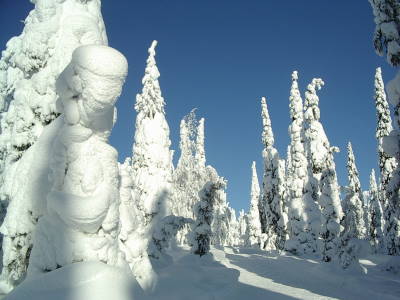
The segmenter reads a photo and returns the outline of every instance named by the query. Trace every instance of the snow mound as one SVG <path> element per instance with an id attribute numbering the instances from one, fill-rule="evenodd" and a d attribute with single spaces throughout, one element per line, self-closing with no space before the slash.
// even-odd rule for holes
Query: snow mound
<path id="1" fill-rule="evenodd" d="M 125 270 L 98 262 L 82 262 L 68 265 L 56 270 L 31 279 L 27 279 L 11 292 L 6 299 L 9 300 L 21 300 L 25 299 L 36 300 L 65 300 L 69 299 L 80 300 L 124 300 L 147 299 L 142 290 L 132 275 L 128 274 Z"/>

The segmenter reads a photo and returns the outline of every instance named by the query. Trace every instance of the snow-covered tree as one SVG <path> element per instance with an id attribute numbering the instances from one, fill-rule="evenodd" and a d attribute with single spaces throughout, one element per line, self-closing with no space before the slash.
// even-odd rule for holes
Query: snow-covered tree
<path id="1" fill-rule="evenodd" d="M 173 175 L 174 185 L 174 192 L 172 209 L 172 213 L 177 216 L 182 216 L 188 218 L 194 218 L 193 206 L 199 201 L 198 193 L 204 185 L 207 180 L 205 161 L 204 140 L 204 119 L 197 120 L 194 109 L 181 121 L 180 128 L 180 146 L 181 154 L 176 168 Z M 185 226 L 178 232 L 177 239 L 180 244 L 187 244 L 187 235 L 189 231 L 189 227 Z"/>
<path id="2" fill-rule="evenodd" d="M 57 80 L 57 92 L 59 97 L 56 103 L 63 115 L 57 120 L 63 124 L 53 144 L 53 150 L 50 164 L 52 188 L 47 197 L 47 213 L 40 219 L 35 231 L 33 246 L 29 261 L 28 277 L 48 272 L 69 264 L 84 261 L 98 261 L 122 267 L 126 266 L 125 258 L 119 247 L 118 234 L 120 226 L 119 210 L 119 175 L 116 150 L 107 143 L 115 120 L 115 112 L 114 105 L 122 90 L 128 67 L 125 57 L 115 49 L 105 46 L 89 45 L 80 47 L 73 52 L 72 60 Z"/>
<path id="3" fill-rule="evenodd" d="M 271 123 L 265 98 L 263 97 L 261 101 L 262 111 L 261 115 L 263 123 L 262 141 L 264 146 L 263 155 L 264 162 L 263 191 L 261 197 L 260 216 L 264 217 L 262 229 L 266 235 L 264 243 L 261 247 L 269 250 L 282 250 L 288 234 L 287 229 L 287 218 L 285 200 L 286 195 L 285 178 L 285 161 L 279 159 L 279 153 L 274 147 L 274 138 L 272 130 Z"/>
<path id="4" fill-rule="evenodd" d="M 298 75 L 296 70 L 292 74 L 292 84 L 290 94 L 290 115 L 292 122 L 289 128 L 289 133 L 291 140 L 290 147 L 291 165 L 290 176 L 287 183 L 288 189 L 288 194 L 289 238 L 285 244 L 285 249 L 293 253 L 299 254 L 306 253 L 314 253 L 317 248 L 316 240 L 319 234 L 319 226 L 314 226 L 313 221 L 317 221 L 315 216 L 318 209 L 317 205 L 307 190 L 308 178 L 308 165 L 304 147 L 303 116 L 303 105 L 298 86 Z"/>
<path id="5" fill-rule="evenodd" d="M 353 152 L 350 141 L 347 148 L 348 154 L 348 160 L 347 164 L 349 184 L 346 189 L 346 196 L 343 202 L 344 217 L 341 222 L 343 229 L 340 235 L 340 241 L 338 253 L 339 262 L 343 268 L 347 268 L 351 265 L 357 264 L 360 249 L 359 240 L 366 237 L 363 206 L 363 197 L 359 180 Z"/>
<path id="6" fill-rule="evenodd" d="M 345 228 L 347 226 L 352 233 L 348 233 L 353 237 L 358 239 L 362 239 L 366 238 L 366 227 L 364 215 L 364 199 L 359 178 L 359 174 L 356 166 L 355 159 L 351 143 L 349 142 L 347 147 L 348 155 L 347 165 L 348 175 L 348 179 L 349 183 L 346 192 L 346 196 L 344 202 L 344 210 L 345 216 L 344 220 L 345 224 Z"/>
<path id="7" fill-rule="evenodd" d="M 72 0 L 58 1 L 36 0 L 34 8 L 25 19 L 23 32 L 18 36 L 11 38 L 2 54 L 0 62 L 0 201 L 2 208 L 0 212 L 1 232 L 3 236 L 3 256 L 1 286 L 10 288 L 24 278 L 32 245 L 32 233 L 39 218 L 46 212 L 46 195 L 50 192 L 51 184 L 48 179 L 51 146 L 61 125 L 61 121 L 50 128 L 51 123 L 56 119 L 60 112 L 56 105 L 57 94 L 55 84 L 58 77 L 71 59 L 72 51 L 83 44 L 108 44 L 100 9 L 100 0 L 91 0 L 83 2 Z M 6 205 L 8 217 L 3 220 Z"/>
<path id="8" fill-rule="evenodd" d="M 133 148 L 132 169 L 132 177 L 134 181 L 133 200 L 143 213 L 145 225 L 150 229 L 158 217 L 162 218 L 168 208 L 171 189 L 173 167 L 172 162 L 173 151 L 170 150 L 169 127 L 165 118 L 165 112 L 164 108 L 165 104 L 161 91 L 158 79 L 160 75 L 155 60 L 155 48 L 158 41 L 153 41 L 148 51 L 149 55 L 145 72 L 142 82 L 143 86 L 142 93 L 136 96 L 135 110 L 137 111 L 136 126 Z"/>
<path id="9" fill-rule="evenodd" d="M 374 36 L 374 47 L 378 55 L 382 56 L 386 55 L 388 62 L 392 65 L 397 67 L 400 63 L 400 37 L 399 33 L 400 29 L 400 3 L 396 0 L 369 0 L 373 10 L 375 24 L 376 24 Z"/>
<path id="10" fill-rule="evenodd" d="M 379 193 L 376 181 L 375 175 L 375 171 L 373 168 L 370 175 L 369 201 L 369 213 L 370 217 L 369 232 L 369 240 L 373 249 L 377 252 L 383 252 L 384 248 L 384 243 L 383 230 L 382 232 L 383 226 L 383 216 L 382 211 L 381 204 L 379 200 Z"/>
<path id="11" fill-rule="evenodd" d="M 11 166 L 20 159 L 25 151 L 34 144 L 42 132 L 44 127 L 55 119 L 59 114 L 55 104 L 57 97 L 55 89 L 55 80 L 69 62 L 74 49 L 81 45 L 88 44 L 108 44 L 100 9 L 100 0 L 89 0 L 82 4 L 73 0 L 59 1 L 37 0 L 33 9 L 24 22 L 25 25 L 22 34 L 10 39 L 0 61 L 0 102 L 1 122 L 0 149 L 0 196 L 3 201 L 10 201 L 7 189 L 3 184 L 4 178 L 10 176 Z"/>
<path id="12" fill-rule="evenodd" d="M 399 192 L 400 188 L 400 146 L 399 148 L 400 133 L 400 71 L 396 75 L 387 85 L 387 90 L 389 102 L 394 106 L 394 128 L 389 135 L 382 138 L 382 144 L 384 152 L 390 156 L 396 159 L 396 166 L 386 190 L 389 195 L 384 210 L 385 227 L 384 232 L 388 255 L 400 255 L 400 196 Z M 394 66 L 398 66 L 400 62 L 399 57 L 400 50 L 399 41 L 400 37 L 399 30 L 399 26 L 400 4 L 395 0 L 371 0 L 370 2 L 374 12 L 376 27 L 374 41 L 375 48 L 380 55 L 386 54 L 387 59 L 390 64 Z"/>
<path id="13" fill-rule="evenodd" d="M 388 103 L 386 99 L 386 95 L 383 81 L 382 76 L 381 68 L 377 68 L 375 76 L 375 100 L 377 119 L 376 137 L 378 141 L 378 155 L 380 171 L 380 200 L 383 207 L 386 207 L 387 203 L 386 199 L 390 198 L 391 195 L 388 195 L 387 186 L 391 178 L 393 171 L 396 167 L 396 159 L 388 156 L 383 149 L 383 137 L 388 136 L 393 129 L 392 124 L 389 107 Z"/>
<path id="14" fill-rule="evenodd" d="M 384 203 L 384 217 L 385 221 L 384 232 L 386 246 L 388 254 L 395 255 L 400 255 L 400 211 L 399 207 L 400 199 L 399 192 L 400 186 L 400 169 L 399 165 L 400 159 L 400 149 L 399 144 L 400 128 L 400 72 L 398 72 L 395 78 L 390 81 L 387 85 L 388 96 L 390 103 L 394 106 L 395 128 L 391 131 L 389 135 L 382 138 L 382 144 L 383 152 L 396 159 L 396 167 L 386 188 L 387 198 L 387 203 Z M 400 49 L 396 40 L 400 36 L 398 26 L 399 5 L 396 1 L 374 0 L 370 2 L 374 11 L 376 27 L 374 41 L 378 54 L 382 55 L 386 52 L 388 62 L 392 65 L 398 65 L 398 53 Z M 392 49 L 388 48 L 390 40 Z"/>
<path id="15" fill-rule="evenodd" d="M 248 240 L 247 229 L 247 223 L 246 219 L 247 219 L 246 215 L 243 209 L 239 212 L 238 224 L 239 240 L 238 246 L 246 246 Z"/>
<path id="16" fill-rule="evenodd" d="M 156 279 L 148 258 L 148 246 L 153 236 L 153 232 L 165 216 L 169 215 L 172 193 L 172 174 L 173 170 L 172 159 L 173 151 L 170 150 L 169 127 L 166 120 L 164 107 L 165 103 L 162 96 L 158 78 L 160 77 L 155 58 L 157 41 L 153 41 L 148 51 L 149 55 L 142 83 L 143 85 L 142 92 L 136 96 L 135 110 L 137 111 L 136 124 L 133 148 L 132 167 L 131 173 L 133 182 L 132 198 L 127 206 L 136 208 L 136 217 L 139 221 L 138 228 L 130 233 L 123 241 L 123 248 L 130 266 L 141 286 L 146 289 L 154 287 Z M 122 220 L 122 227 L 126 226 L 124 222 L 133 222 L 126 220 Z"/>
<path id="17" fill-rule="evenodd" d="M 171 239 L 176 236 L 177 232 L 182 229 L 184 225 L 190 224 L 194 221 L 192 219 L 186 218 L 179 216 L 170 215 L 163 218 L 159 223 L 155 229 L 153 233 L 152 239 L 149 246 L 149 256 L 159 259 L 161 255 L 165 253 L 165 251 L 169 246 Z"/>
<path id="18" fill-rule="evenodd" d="M 260 195 L 260 188 L 257 174 L 256 169 L 256 164 L 253 160 L 252 167 L 252 176 L 251 185 L 250 198 L 249 221 L 248 225 L 249 237 L 249 246 L 254 247 L 260 247 L 261 229 L 261 225 L 259 216 L 260 216 L 258 208 L 259 201 Z"/>
<path id="19" fill-rule="evenodd" d="M 238 246 L 239 244 L 240 235 L 239 228 L 239 223 L 236 217 L 236 213 L 235 210 L 228 205 L 227 211 L 226 216 L 227 214 L 228 225 L 228 229 L 226 241 L 226 245 L 229 246 Z"/>
<path id="20" fill-rule="evenodd" d="M 305 139 L 306 151 L 309 163 L 309 173 L 310 179 L 308 185 L 314 202 L 318 202 L 321 212 L 317 211 L 316 217 L 320 216 L 321 220 L 320 231 L 320 235 L 322 239 L 321 254 L 324 261 L 330 261 L 337 252 L 337 247 L 340 230 L 340 221 L 343 215 L 340 200 L 339 191 L 339 187 L 337 179 L 333 154 L 339 150 L 335 147 L 331 147 L 320 120 L 319 98 L 316 92 L 325 84 L 321 79 L 315 77 L 308 86 L 305 95 L 305 111 L 304 115 L 305 119 L 304 125 L 305 129 Z M 318 226 L 318 222 L 313 222 Z"/>
<path id="21" fill-rule="evenodd" d="M 223 178 L 219 176 L 213 168 L 208 166 L 207 169 L 210 179 L 199 193 L 200 201 L 195 206 L 195 222 L 192 228 L 190 242 L 192 246 L 191 250 L 195 254 L 202 256 L 209 253 L 212 235 L 211 225 L 213 221 L 214 209 L 215 204 L 220 201 L 221 193 L 226 187 L 226 182 Z"/>
<path id="22" fill-rule="evenodd" d="M 341 230 L 340 222 L 343 217 L 343 213 L 340 200 L 340 187 L 339 187 L 336 173 L 334 159 L 334 153 L 340 150 L 336 147 L 330 147 L 326 157 L 326 164 L 321 174 L 320 183 L 320 192 L 319 203 L 321 207 L 321 235 L 322 241 L 321 256 L 324 261 L 331 261 L 337 252 L 339 245 L 339 238 Z"/>

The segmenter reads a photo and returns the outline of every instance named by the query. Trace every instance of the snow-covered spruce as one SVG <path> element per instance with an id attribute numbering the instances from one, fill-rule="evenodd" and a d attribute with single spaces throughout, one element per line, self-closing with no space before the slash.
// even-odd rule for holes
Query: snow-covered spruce
<path id="1" fill-rule="evenodd" d="M 226 182 L 223 178 L 219 176 L 213 168 L 208 166 L 207 169 L 210 179 L 199 193 L 200 201 L 196 205 L 194 209 L 196 219 L 191 232 L 190 242 L 192 246 L 191 251 L 197 255 L 202 256 L 208 253 L 210 249 L 211 240 L 212 236 L 211 225 L 213 221 L 214 207 L 217 202 L 219 202 L 220 194 L 226 187 Z"/>
<path id="2" fill-rule="evenodd" d="M 285 177 L 285 161 L 280 159 L 278 151 L 274 147 L 274 138 L 267 106 L 266 99 L 262 96 L 261 103 L 262 111 L 261 113 L 263 125 L 262 140 L 264 147 L 263 154 L 264 164 L 263 187 L 259 205 L 260 215 L 260 219 L 263 218 L 262 226 L 262 230 L 265 235 L 265 240 L 261 248 L 268 250 L 282 250 L 288 235 L 287 226 L 287 215 L 285 201 L 286 196 Z"/>
<path id="3" fill-rule="evenodd" d="M 133 181 L 132 197 L 127 207 L 135 207 L 138 227 L 122 240 L 125 253 L 130 266 L 136 278 L 144 289 L 152 289 L 156 281 L 155 274 L 152 269 L 148 256 L 148 247 L 153 235 L 154 230 L 165 216 L 169 215 L 170 204 L 172 193 L 172 174 L 173 170 L 172 159 L 173 151 L 170 150 L 169 127 L 166 120 L 164 108 L 165 104 L 161 91 L 158 79 L 160 75 L 155 58 L 157 41 L 153 41 L 148 51 L 149 54 L 142 83 L 143 85 L 142 92 L 136 96 L 135 110 L 137 111 L 135 134 L 134 138 L 131 177 Z M 130 223 L 134 221 L 121 219 L 122 228 L 126 227 L 125 222 Z"/>
<path id="4" fill-rule="evenodd" d="M 347 187 L 346 192 L 346 196 L 343 202 L 344 217 L 341 223 L 343 230 L 340 235 L 340 243 L 338 253 L 339 261 L 343 268 L 348 268 L 351 264 L 356 264 L 359 253 L 359 247 L 358 240 L 362 239 L 366 237 L 366 231 L 364 219 L 363 202 L 363 197 L 359 180 L 353 152 L 350 141 L 347 148 L 348 154 L 348 160 L 347 164 L 349 185 Z"/>
<path id="5" fill-rule="evenodd" d="M 386 85 L 389 101 L 394 107 L 394 128 L 388 136 L 383 137 L 382 143 L 384 152 L 390 156 L 395 158 L 397 164 L 387 188 L 387 193 L 390 195 L 384 209 L 385 227 L 384 232 L 388 255 L 400 255 L 400 197 L 399 193 L 400 187 L 400 143 L 399 145 L 400 135 L 400 72 L 397 72 L 396 76 Z M 380 55 L 386 54 L 388 62 L 394 66 L 399 65 L 400 61 L 400 45 L 399 47 L 400 31 L 399 27 L 400 21 L 400 4 L 395 0 L 369 0 L 374 12 L 376 27 L 374 40 L 375 48 Z"/>
<path id="6" fill-rule="evenodd" d="M 248 242 L 247 228 L 247 224 L 246 220 L 247 218 L 245 213 L 243 209 L 241 211 L 240 209 L 238 220 L 238 226 L 239 240 L 237 245 L 240 246 L 246 246 Z"/>
<path id="7" fill-rule="evenodd" d="M 126 266 L 123 254 L 119 249 L 118 234 L 120 225 L 119 212 L 119 182 L 117 156 L 117 151 L 106 142 L 110 134 L 115 121 L 115 103 L 121 92 L 127 73 L 128 65 L 124 56 L 115 49 L 105 46 L 90 45 L 80 47 L 74 51 L 71 61 L 57 80 L 57 92 L 59 96 L 57 106 L 62 115 L 63 124 L 53 145 L 53 153 L 50 164 L 52 188 L 47 197 L 47 212 L 39 221 L 35 231 L 33 247 L 29 261 L 28 276 L 33 277 L 72 263 L 86 261 L 98 261 L 117 266 Z"/>
<path id="8" fill-rule="evenodd" d="M 304 115 L 305 119 L 304 125 L 305 131 L 305 139 L 306 151 L 309 164 L 309 175 L 310 179 L 308 185 L 314 202 L 318 202 L 321 212 L 316 211 L 321 218 L 320 231 L 320 235 L 322 239 L 321 252 L 322 259 L 330 262 L 337 252 L 338 239 L 340 231 L 340 221 L 343 215 L 340 201 L 339 190 L 334 160 L 334 154 L 339 149 L 335 147 L 331 147 L 320 120 L 319 98 L 316 92 L 325 84 L 320 78 L 314 78 L 308 86 L 305 95 L 305 111 Z M 315 222 L 316 226 L 319 223 Z"/>
<path id="9" fill-rule="evenodd" d="M 55 105 L 57 96 L 55 85 L 56 79 L 70 61 L 73 50 L 83 44 L 108 44 L 100 9 L 100 0 L 91 0 L 83 2 L 72 0 L 59 1 L 51 0 L 35 0 L 34 7 L 25 20 L 23 32 L 18 36 L 11 38 L 2 54 L 0 62 L 0 201 L 2 208 L 0 212 L 1 232 L 3 236 L 3 260 L 1 274 L 2 290 L 7 291 L 24 278 L 32 245 L 32 232 L 39 218 L 45 213 L 46 197 L 52 185 L 48 181 L 50 146 L 62 124 L 59 122 L 50 128 L 48 125 L 60 114 Z M 5 208 L 8 204 L 7 215 L 3 223 Z M 37 146 L 36 144 L 39 136 L 43 137 Z"/>
<path id="10" fill-rule="evenodd" d="M 249 234 L 248 247 L 255 247 L 259 248 L 261 244 L 261 229 L 260 216 L 258 207 L 260 195 L 260 188 L 257 174 L 256 169 L 256 164 L 253 160 L 252 165 L 252 175 L 250 195 L 250 206 L 248 216 L 249 214 L 249 221 L 247 230 L 248 230 Z"/>
<path id="11" fill-rule="evenodd" d="M 346 190 L 346 196 L 344 201 L 344 205 L 345 219 L 344 217 L 345 226 L 349 227 L 351 231 L 351 236 L 358 239 L 364 239 L 366 236 L 366 227 L 364 215 L 364 199 L 359 178 L 359 174 L 355 163 L 355 159 L 351 143 L 349 142 L 347 147 L 348 155 L 347 165 L 348 175 L 348 179 L 349 183 Z"/>
<path id="12" fill-rule="evenodd" d="M 369 201 L 369 217 L 370 221 L 369 227 L 368 238 L 374 250 L 379 253 L 384 253 L 385 249 L 383 231 L 383 216 L 382 211 L 381 204 L 379 200 L 379 193 L 376 181 L 375 175 L 375 171 L 373 168 L 370 175 Z"/>
<path id="13" fill-rule="evenodd" d="M 207 176 L 205 162 L 204 139 L 204 119 L 197 120 L 194 109 L 180 122 L 180 146 L 181 154 L 178 161 L 177 167 L 174 171 L 173 177 L 174 183 L 174 191 L 172 209 L 172 213 L 177 216 L 182 216 L 188 218 L 194 218 L 193 206 L 199 201 L 199 192 L 207 180 Z M 188 237 L 189 227 L 185 226 L 177 233 L 177 241 L 181 244 L 188 244 Z"/>
<path id="14" fill-rule="evenodd" d="M 55 104 L 57 96 L 55 89 L 55 80 L 70 61 L 73 50 L 83 44 L 107 44 L 107 39 L 100 9 L 100 0 L 91 0 L 83 2 L 72 0 L 59 1 L 53 0 L 36 0 L 34 8 L 25 19 L 23 32 L 19 35 L 10 39 L 0 61 L 0 110 L 1 114 L 0 157 L 0 197 L 2 201 L 11 201 L 7 186 L 3 185 L 4 178 L 8 177 L 13 170 L 12 165 L 19 160 L 25 151 L 34 144 L 42 132 L 44 127 L 55 119 L 59 114 Z"/>
<path id="15" fill-rule="evenodd" d="M 229 246 L 238 246 L 240 242 L 240 238 L 239 223 L 237 218 L 236 217 L 236 213 L 234 209 L 230 207 L 228 207 L 227 212 L 228 227 L 228 231 L 226 241 L 226 245 Z"/>
<path id="16" fill-rule="evenodd" d="M 230 226 L 231 214 L 230 209 L 225 190 L 227 183 L 223 178 L 219 176 L 216 170 L 211 166 L 207 166 L 207 176 L 208 180 L 213 182 L 216 180 L 215 178 L 219 177 L 219 180 L 224 182 L 225 184 L 218 189 L 215 194 L 215 198 L 213 210 L 213 219 L 211 225 L 212 235 L 211 244 L 215 246 L 230 246 L 229 241 L 231 240 L 230 236 L 230 232 L 231 224 Z"/>
<path id="17" fill-rule="evenodd" d="M 179 216 L 170 215 L 163 218 L 159 223 L 155 229 L 153 233 L 152 239 L 150 243 L 148 252 L 149 256 L 157 259 L 161 257 L 161 255 L 165 254 L 165 250 L 169 247 L 171 239 L 176 236 L 177 232 L 182 229 L 185 225 L 193 223 L 193 219 L 186 218 Z"/>
<path id="18" fill-rule="evenodd" d="M 316 213 L 318 209 L 317 205 L 306 190 L 306 186 L 308 182 L 308 163 L 306 157 L 304 146 L 303 117 L 303 105 L 298 86 L 298 74 L 296 70 L 292 74 L 292 83 L 289 100 L 290 114 L 292 122 L 289 128 L 289 133 L 291 140 L 290 147 L 291 165 L 290 176 L 287 180 L 288 194 L 289 239 L 285 242 L 285 249 L 295 254 L 311 253 L 315 253 L 317 249 L 317 245 L 316 241 L 319 234 L 319 218 L 317 221 Z M 315 221 L 318 226 L 315 226 L 311 221 Z"/>
<path id="19" fill-rule="evenodd" d="M 382 56 L 386 54 L 387 61 L 393 66 L 398 66 L 400 63 L 400 37 L 399 33 L 400 21 L 400 3 L 396 0 L 369 0 L 373 10 L 375 24 L 376 24 L 374 36 L 374 47 L 378 55 Z"/>
<path id="20" fill-rule="evenodd" d="M 391 195 L 388 194 L 387 187 L 392 175 L 393 171 L 396 167 L 396 159 L 388 156 L 383 149 L 383 137 L 388 136 L 393 129 L 392 124 L 389 107 L 386 97 L 385 89 L 383 81 L 382 76 L 381 68 L 377 68 L 375 75 L 375 95 L 374 95 L 376 110 L 377 120 L 376 137 L 378 141 L 378 156 L 380 172 L 380 187 L 379 185 L 380 192 L 379 197 L 384 209 L 387 204 L 387 200 Z"/>

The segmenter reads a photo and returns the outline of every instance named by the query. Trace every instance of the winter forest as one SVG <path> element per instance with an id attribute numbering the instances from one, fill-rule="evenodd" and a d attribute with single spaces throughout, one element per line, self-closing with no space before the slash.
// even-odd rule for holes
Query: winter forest
<path id="1" fill-rule="evenodd" d="M 275 103 L 268 95 L 268 84 L 257 100 L 257 114 L 252 117 L 261 124 L 257 139 L 263 148 L 258 157 L 252 157 L 243 184 L 248 191 L 245 208 L 235 210 L 230 203 L 229 179 L 210 163 L 206 152 L 207 112 L 198 105 L 182 115 L 176 135 L 179 139 L 178 149 L 173 149 L 172 130 L 166 116 L 173 107 L 165 96 L 158 55 L 162 50 L 155 37 L 147 37 L 149 44 L 136 44 L 136 48 L 147 48 L 145 68 L 140 70 L 140 89 L 131 94 L 129 117 L 135 136 L 124 138 L 131 148 L 131 153 L 125 157 L 110 142 L 111 131 L 118 125 L 120 112 L 116 108 L 132 67 L 122 50 L 114 47 L 103 18 L 101 0 L 31 0 L 32 9 L 22 22 L 22 32 L 3 45 L 0 62 L 0 299 L 66 300 L 207 299 L 400 299 L 400 70 L 400 4 L 398 0 L 364 0 L 373 14 L 370 47 L 392 73 L 386 75 L 380 66 L 367 66 L 374 70 L 373 85 L 364 87 L 371 99 L 362 99 L 375 104 L 375 154 L 368 158 L 372 167 L 368 182 L 362 182 L 357 164 L 357 145 L 349 140 L 346 149 L 340 149 L 330 140 L 323 122 L 324 116 L 342 113 L 320 109 L 325 81 L 318 76 L 301 85 L 302 69 L 294 69 L 287 73 L 287 88 L 280 91 L 285 98 L 286 116 L 289 120 L 287 148 L 283 152 L 276 147 L 277 129 L 270 112 Z M 345 152 L 347 177 L 339 181 L 337 154 Z M 208 129 L 223 136 L 230 124 Z"/>

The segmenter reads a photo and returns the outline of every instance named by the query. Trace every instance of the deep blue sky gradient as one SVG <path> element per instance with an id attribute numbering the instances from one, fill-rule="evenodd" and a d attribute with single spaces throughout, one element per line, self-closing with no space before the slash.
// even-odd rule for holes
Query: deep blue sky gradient
<path id="1" fill-rule="evenodd" d="M 289 123 L 288 102 L 292 70 L 299 70 L 301 92 L 303 96 L 307 84 L 315 77 L 321 77 L 326 85 L 319 93 L 322 122 L 332 145 L 340 146 L 341 152 L 335 157 L 340 184 L 347 184 L 346 161 L 346 143 L 352 141 L 363 189 L 368 188 L 370 170 L 377 167 L 375 131 L 376 117 L 373 97 L 375 68 L 381 65 L 385 82 L 394 77 L 395 70 L 389 66 L 384 59 L 375 54 L 372 44 L 372 38 L 374 27 L 372 10 L 367 0 L 345 0 L 331 1 L 303 0 L 299 1 L 227 0 L 212 1 L 164 0 L 140 1 L 120 0 L 116 1 L 104 1 L 102 10 L 110 45 L 123 53 L 129 61 L 129 75 L 118 103 L 118 120 L 111 138 L 111 143 L 118 149 L 120 161 L 131 154 L 136 113 L 133 108 L 136 94 L 141 91 L 141 79 L 144 72 L 147 50 L 153 39 L 158 40 L 157 61 L 161 73 L 160 84 L 167 104 L 166 111 L 171 132 L 172 148 L 176 150 L 175 163 L 179 155 L 179 123 L 181 118 L 196 106 L 199 117 L 205 117 L 206 150 L 207 162 L 215 167 L 228 181 L 228 200 L 235 209 L 248 208 L 252 160 L 256 160 L 260 180 L 262 176 L 260 98 L 266 95 L 272 122 L 276 145 L 282 157 L 286 157 L 286 150 L 289 140 L 287 131 Z M 12 36 L 20 33 L 23 27 L 21 22 L 32 7 L 28 0 L 0 0 L 0 47 L 4 50 L 6 41 Z"/>

